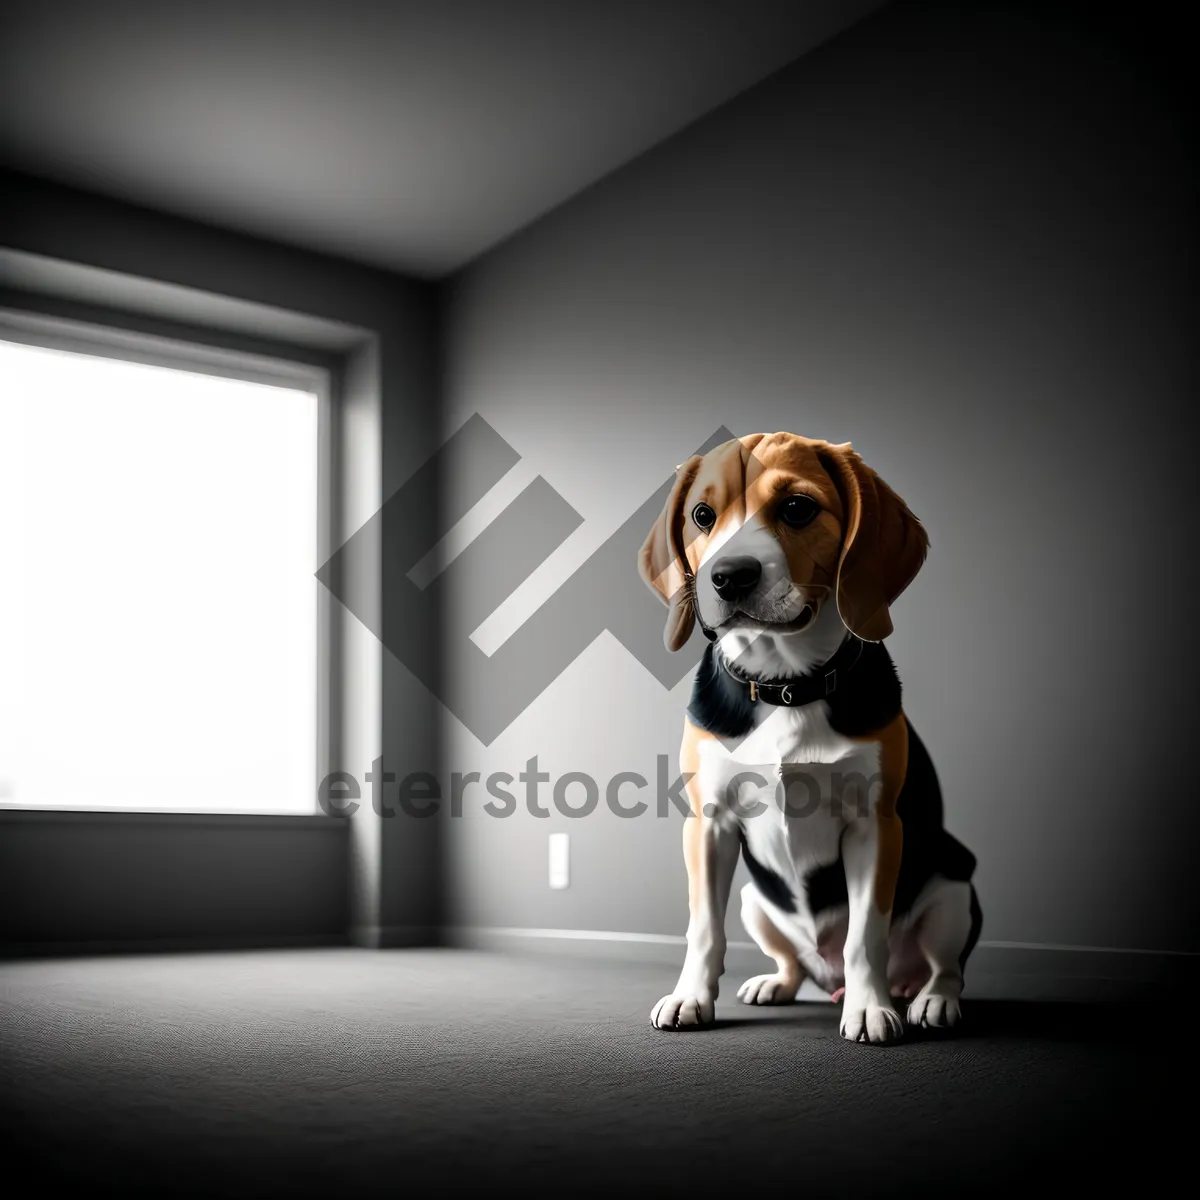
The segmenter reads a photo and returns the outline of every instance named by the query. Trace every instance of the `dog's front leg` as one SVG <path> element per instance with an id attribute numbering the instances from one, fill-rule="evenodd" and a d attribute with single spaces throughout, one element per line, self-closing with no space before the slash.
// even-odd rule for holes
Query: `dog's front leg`
<path id="1" fill-rule="evenodd" d="M 849 906 L 848 925 L 843 955 L 844 959 L 845 989 L 840 1029 L 842 1036 L 854 1041 L 884 1043 L 900 1037 L 903 1031 L 902 1021 L 891 1005 L 887 976 L 888 944 L 891 910 L 890 899 L 886 911 L 881 911 L 876 901 L 876 882 L 882 852 L 879 823 L 873 815 L 857 819 L 845 831 L 842 842 L 842 852 L 847 880 Z"/>
<path id="2" fill-rule="evenodd" d="M 693 812 L 684 822 L 684 852 L 688 875 L 690 915 L 684 966 L 674 991 L 660 1000 L 652 1010 L 651 1023 L 659 1029 L 674 1029 L 707 1025 L 713 1021 L 719 978 L 723 974 L 726 946 L 725 919 L 732 881 L 738 858 L 739 846 L 736 830 L 705 814 L 703 807 L 693 798 Z"/>
<path id="3" fill-rule="evenodd" d="M 864 795 L 857 816 L 849 823 L 842 836 L 842 854 L 847 881 L 849 914 L 844 950 L 845 988 L 840 1033 L 849 1040 L 876 1043 L 890 1042 L 902 1036 L 903 1022 L 891 1003 L 887 974 L 892 906 L 902 856 L 903 830 L 895 805 L 907 771 L 907 725 L 902 713 L 878 735 L 881 791 L 873 806 Z"/>

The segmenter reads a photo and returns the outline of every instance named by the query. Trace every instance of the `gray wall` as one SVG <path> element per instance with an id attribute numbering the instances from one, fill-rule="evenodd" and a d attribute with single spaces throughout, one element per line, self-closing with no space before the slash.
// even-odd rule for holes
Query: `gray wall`
<path id="1" fill-rule="evenodd" d="M 1038 8 L 906 4 L 885 10 L 666 143 L 479 261 L 446 289 L 446 432 L 479 411 L 585 519 L 525 591 L 522 612 L 532 611 L 721 423 L 738 433 L 782 429 L 854 444 L 925 520 L 933 540 L 929 564 L 896 608 L 891 650 L 904 680 L 906 709 L 932 751 L 946 791 L 949 827 L 977 851 L 987 940 L 1196 950 L 1192 693 L 1187 666 L 1195 647 L 1189 526 L 1194 450 L 1186 433 L 1195 309 L 1194 175 L 1172 78 L 1123 31 L 1089 28 Z M 456 924 L 682 933 L 687 921 L 679 819 L 489 817 L 476 803 L 447 825 Z M 605 634 L 488 748 L 448 717 L 445 769 L 517 772 L 533 753 L 549 773 L 634 770 L 653 780 L 657 754 L 676 755 L 688 681 L 668 692 Z M 552 893 L 545 878 L 548 831 L 573 834 L 573 886 Z"/>

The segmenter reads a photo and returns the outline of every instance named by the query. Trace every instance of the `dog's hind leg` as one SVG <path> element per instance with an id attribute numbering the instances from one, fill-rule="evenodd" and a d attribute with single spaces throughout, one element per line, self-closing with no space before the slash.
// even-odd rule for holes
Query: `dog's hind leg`
<path id="1" fill-rule="evenodd" d="M 737 996 L 743 1003 L 765 1005 L 790 1003 L 794 999 L 805 976 L 794 947 L 772 921 L 758 901 L 753 884 L 747 884 L 742 891 L 741 918 L 747 931 L 762 951 L 776 962 L 776 973 L 755 976 L 745 981 L 738 990 Z"/>
<path id="2" fill-rule="evenodd" d="M 960 998 L 963 987 L 963 970 L 965 962 L 978 936 L 980 921 L 978 903 L 971 883 L 939 879 L 931 882 L 922 905 L 923 910 L 914 923 L 912 933 L 931 970 L 929 980 L 911 1001 L 907 1015 L 909 1024 L 925 1027 L 953 1027 L 961 1018 Z"/>

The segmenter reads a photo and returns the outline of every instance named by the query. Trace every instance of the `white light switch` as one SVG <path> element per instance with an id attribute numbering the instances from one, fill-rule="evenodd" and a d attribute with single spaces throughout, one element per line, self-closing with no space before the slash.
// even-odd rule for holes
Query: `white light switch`
<path id="1" fill-rule="evenodd" d="M 565 833 L 551 833 L 549 837 L 549 885 L 551 889 L 560 890 L 569 887 L 570 874 L 569 835 Z"/>

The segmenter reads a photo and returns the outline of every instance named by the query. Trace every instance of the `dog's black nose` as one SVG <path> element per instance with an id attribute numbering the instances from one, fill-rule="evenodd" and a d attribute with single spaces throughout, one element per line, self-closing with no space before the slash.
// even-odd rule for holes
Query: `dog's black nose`
<path id="1" fill-rule="evenodd" d="M 713 564 L 711 575 L 713 586 L 717 593 L 723 600 L 730 601 L 743 597 L 753 590 L 758 583 L 762 573 L 762 566 L 758 559 L 751 556 L 724 557 Z"/>

